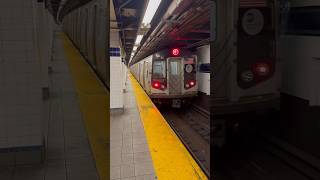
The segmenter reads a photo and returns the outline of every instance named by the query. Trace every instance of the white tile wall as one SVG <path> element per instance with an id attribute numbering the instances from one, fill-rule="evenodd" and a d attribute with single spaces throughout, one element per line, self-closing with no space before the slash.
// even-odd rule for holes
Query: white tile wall
<path id="1" fill-rule="evenodd" d="M 117 31 L 111 31 L 110 34 L 110 47 L 116 47 L 120 46 L 120 41 L 119 36 Z"/>
<path id="2" fill-rule="evenodd" d="M 35 13 L 35 0 L 1 0 L 0 3 L 0 147 L 22 146 L 41 143 L 42 137 L 42 123 L 44 116 L 43 112 L 44 104 L 42 98 L 42 90 L 41 65 L 41 61 L 37 56 L 37 49 L 35 43 L 37 33 L 34 33 L 36 27 L 34 23 L 37 18 L 34 17 Z"/>
<path id="3" fill-rule="evenodd" d="M 125 72 L 123 70 L 123 66 L 121 61 L 121 57 L 110 57 L 110 107 L 111 109 L 122 108 L 124 107 L 124 89 L 123 91 L 124 86 L 124 82 L 123 77 L 125 76 Z M 119 37 L 118 32 L 110 32 L 110 47 L 120 47 L 120 41 Z"/>
<path id="4" fill-rule="evenodd" d="M 198 73 L 198 79 L 199 85 L 198 83 L 199 91 L 204 93 L 208 95 L 210 95 L 210 74 L 208 73 Z M 197 48 L 197 54 L 198 64 L 210 63 L 210 46 L 208 45 L 207 45 Z"/>
<path id="5" fill-rule="evenodd" d="M 123 108 L 124 106 L 124 102 L 123 98 L 124 94 L 123 93 L 123 79 L 124 73 L 122 70 L 122 65 L 121 58 L 119 57 L 110 57 L 110 107 L 111 109 L 118 108 Z"/>

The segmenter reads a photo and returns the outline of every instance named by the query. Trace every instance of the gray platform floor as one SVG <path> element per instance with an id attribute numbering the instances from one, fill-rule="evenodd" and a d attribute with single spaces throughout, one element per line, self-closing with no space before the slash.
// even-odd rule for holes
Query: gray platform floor
<path id="1" fill-rule="evenodd" d="M 45 131 L 47 135 L 46 140 L 47 144 L 46 151 L 46 159 L 45 163 L 38 165 L 4 166 L 0 166 L 0 180 L 95 180 L 99 179 L 91 151 L 78 101 L 74 85 L 64 53 L 62 41 L 56 36 L 54 46 L 54 57 L 52 63 L 53 72 L 50 76 L 50 98 L 47 103 L 49 112 L 48 114 L 49 118 L 48 122 L 45 122 Z"/>
<path id="2" fill-rule="evenodd" d="M 125 106 L 123 111 L 119 110 L 111 110 L 110 135 L 111 139 L 111 163 L 111 180 L 151 180 L 156 179 L 156 177 L 147 142 L 143 126 L 140 117 L 133 90 L 131 84 L 129 80 L 127 80 L 127 87 L 126 92 L 124 95 L 124 102 Z"/>

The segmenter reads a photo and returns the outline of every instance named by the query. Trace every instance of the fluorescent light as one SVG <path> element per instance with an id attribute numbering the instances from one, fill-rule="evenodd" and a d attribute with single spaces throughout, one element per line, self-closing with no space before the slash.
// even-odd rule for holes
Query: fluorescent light
<path id="1" fill-rule="evenodd" d="M 136 51 L 137 50 L 137 46 L 134 46 L 133 49 L 133 51 Z"/>
<path id="2" fill-rule="evenodd" d="M 143 35 L 138 35 L 135 42 L 135 45 L 139 45 L 143 37 Z"/>
<path id="3" fill-rule="evenodd" d="M 146 25 L 150 24 L 150 23 L 154 16 L 161 2 L 161 0 L 149 0 L 146 11 L 144 15 L 143 22 L 142 20 L 142 24 Z"/>

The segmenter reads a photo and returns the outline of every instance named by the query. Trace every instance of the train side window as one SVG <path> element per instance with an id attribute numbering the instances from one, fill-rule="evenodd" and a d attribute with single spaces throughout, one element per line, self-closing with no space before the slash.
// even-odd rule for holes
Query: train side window
<path id="1" fill-rule="evenodd" d="M 166 76 L 165 61 L 154 61 L 153 64 L 153 78 L 165 78 Z"/>
<path id="2" fill-rule="evenodd" d="M 320 20 L 319 22 L 320 16 L 320 7 L 295 7 L 290 9 L 288 17 L 287 27 L 286 34 L 297 35 L 313 35 L 320 36 Z"/>

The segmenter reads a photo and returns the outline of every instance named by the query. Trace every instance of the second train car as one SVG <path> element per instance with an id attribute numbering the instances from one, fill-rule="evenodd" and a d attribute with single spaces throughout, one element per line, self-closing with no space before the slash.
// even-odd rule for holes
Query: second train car
<path id="1" fill-rule="evenodd" d="M 178 48 L 172 48 L 155 53 L 141 60 L 134 64 L 130 68 L 132 73 L 143 88 L 149 96 L 153 101 L 157 105 L 166 104 L 170 103 L 174 107 L 178 108 L 182 106 L 180 105 L 188 104 L 192 98 L 196 96 L 198 92 L 197 73 L 196 69 L 197 65 L 197 56 L 187 50 Z"/>

